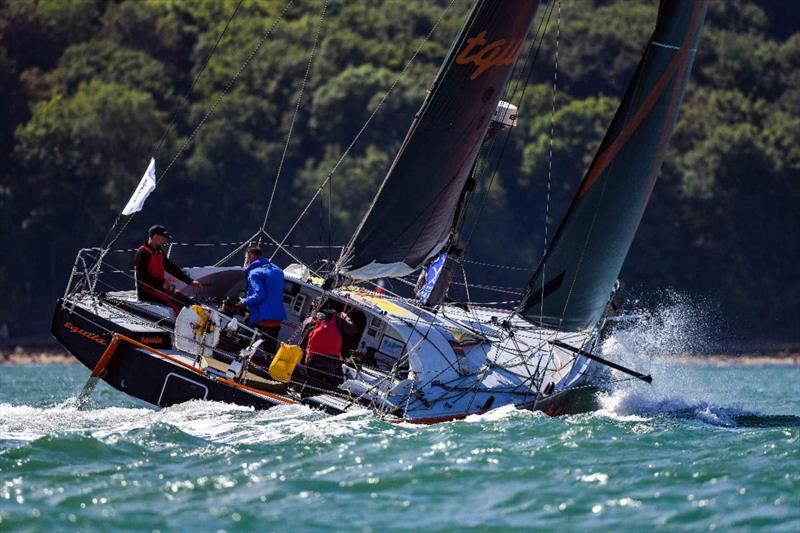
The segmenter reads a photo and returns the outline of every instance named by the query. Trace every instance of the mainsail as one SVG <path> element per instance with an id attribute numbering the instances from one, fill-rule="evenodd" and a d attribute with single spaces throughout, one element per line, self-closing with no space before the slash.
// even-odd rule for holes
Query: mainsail
<path id="1" fill-rule="evenodd" d="M 453 224 L 457 204 L 514 64 L 519 54 L 539 0 L 484 0 L 476 4 L 452 47 L 435 80 L 370 208 L 339 260 L 339 271 L 352 278 L 361 279 L 403 276 L 417 269 L 445 245 Z"/>
<path id="2" fill-rule="evenodd" d="M 684 93 L 704 21 L 708 0 L 662 0 L 655 30 L 606 136 L 549 248 L 531 279 L 527 293 L 518 310 L 531 322 L 544 327 L 568 331 L 580 330 L 595 325 L 603 314 L 658 175 Z"/>

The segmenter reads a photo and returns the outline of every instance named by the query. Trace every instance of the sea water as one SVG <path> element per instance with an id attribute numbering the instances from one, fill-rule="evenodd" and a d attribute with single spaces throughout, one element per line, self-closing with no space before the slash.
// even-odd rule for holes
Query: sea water
<path id="1" fill-rule="evenodd" d="M 0 530 L 107 530 L 111 529 L 209 531 L 266 530 L 485 530 L 566 528 L 572 530 L 741 530 L 800 531 L 800 389 L 800 366 L 733 367 L 665 366 L 654 371 L 654 386 L 622 382 L 617 390 L 602 398 L 602 409 L 593 413 L 555 418 L 505 407 L 464 420 L 429 426 L 397 425 L 379 421 L 366 412 L 330 417 L 303 407 L 290 406 L 264 411 L 212 402 L 192 402 L 158 411 L 140 407 L 104 384 L 99 385 L 90 408 L 80 411 L 70 405 L 89 371 L 78 365 L 0 366 Z"/>
<path id="2" fill-rule="evenodd" d="M 86 410 L 75 410 L 74 400 L 90 372 L 80 365 L 0 366 L 0 531 L 138 530 L 143 531 L 462 531 L 544 530 L 597 531 L 800 531 L 800 366 L 705 366 L 681 364 L 668 354 L 695 351 L 711 329 L 701 306 L 677 298 L 674 304 L 641 313 L 627 326 L 621 326 L 602 344 L 602 355 L 654 376 L 651 386 L 616 374 L 612 391 L 600 397 L 600 409 L 592 413 L 556 417 L 504 407 L 464 420 L 426 426 L 386 423 L 365 411 L 331 417 L 298 405 L 263 411 L 212 402 L 191 402 L 159 411 L 144 408 L 101 382 Z"/>

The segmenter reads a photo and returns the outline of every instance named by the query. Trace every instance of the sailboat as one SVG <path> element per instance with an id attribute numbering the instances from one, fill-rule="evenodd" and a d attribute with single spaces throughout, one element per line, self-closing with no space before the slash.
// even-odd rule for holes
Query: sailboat
<path id="1" fill-rule="evenodd" d="M 98 380 L 157 409 L 194 399 L 229 402 L 262 409 L 284 404 L 304 404 L 333 414 L 367 408 L 385 420 L 428 423 L 457 419 L 505 405 L 556 415 L 590 409 L 593 395 L 606 381 L 612 368 L 647 382 L 652 378 L 597 355 L 617 279 L 661 167 L 695 57 L 708 0 L 661 0 L 654 30 L 614 118 L 565 215 L 516 306 L 505 310 L 447 300 L 448 271 L 459 256 L 458 228 L 481 148 L 497 132 L 513 127 L 519 118 L 516 106 L 501 99 L 540 3 L 536 0 L 485 0 L 476 2 L 459 31 L 368 210 L 332 269 L 323 276 L 299 262 L 285 266 L 283 300 L 287 315 L 278 337 L 285 346 L 297 343 L 302 321 L 324 301 L 327 307 L 348 313 L 358 332 L 344 341 L 341 386 L 330 388 L 316 382 L 301 362 L 280 376 L 265 369 L 274 356 L 262 350 L 263 336 L 231 313 L 225 302 L 241 293 L 247 281 L 241 267 L 193 267 L 186 271 L 204 285 L 202 292 L 176 281 L 176 289 L 199 302 L 176 315 L 169 307 L 137 300 L 133 290 L 100 290 L 107 246 L 80 250 L 65 293 L 56 305 L 51 331 L 61 344 L 93 372 L 80 398 L 86 398 Z M 415 296 L 405 297 L 379 290 L 374 283 L 381 279 L 402 277 L 423 272 Z"/>

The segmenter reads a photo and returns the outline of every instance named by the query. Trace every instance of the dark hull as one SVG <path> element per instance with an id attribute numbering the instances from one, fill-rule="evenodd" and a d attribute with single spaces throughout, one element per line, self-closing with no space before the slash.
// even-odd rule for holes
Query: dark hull
<path id="1" fill-rule="evenodd" d="M 165 407 L 192 400 L 207 400 L 224 402 L 264 409 L 277 405 L 295 403 L 289 399 L 282 399 L 277 395 L 273 398 L 266 397 L 263 392 L 251 392 L 243 388 L 238 388 L 212 378 L 201 371 L 193 371 L 183 366 L 153 355 L 147 351 L 131 346 L 122 346 L 106 368 L 107 372 L 103 377 L 104 381 L 116 389 L 157 407 Z"/>
<path id="2" fill-rule="evenodd" d="M 536 402 L 531 406 L 532 410 L 541 411 L 550 416 L 559 416 L 576 414 L 598 410 L 597 396 L 598 388 L 585 386 L 577 388 L 569 389 L 544 398 Z"/>
<path id="3" fill-rule="evenodd" d="M 160 357 L 145 349 L 122 343 L 115 352 L 101 377 L 113 388 L 156 407 L 164 407 L 192 400 L 205 400 L 226 402 L 263 409 L 277 405 L 296 403 L 291 399 L 276 393 L 254 389 L 209 375 L 199 369 L 188 368 L 176 361 Z M 171 347 L 170 335 L 163 333 L 137 333 L 76 306 L 70 309 L 60 300 L 55 310 L 51 332 L 65 349 L 89 369 L 94 369 L 103 354 L 111 343 L 113 333 L 118 333 L 157 349 L 166 349 Z"/>
<path id="4" fill-rule="evenodd" d="M 161 332 L 150 332 L 144 333 L 126 328 L 117 323 L 106 319 L 79 306 L 71 306 L 60 299 L 57 303 L 51 325 L 51 333 L 60 344 L 73 356 L 90 369 L 94 368 L 111 341 L 113 333 L 120 333 L 130 338 L 157 349 L 167 349 L 172 348 L 172 341 L 169 334 Z"/>

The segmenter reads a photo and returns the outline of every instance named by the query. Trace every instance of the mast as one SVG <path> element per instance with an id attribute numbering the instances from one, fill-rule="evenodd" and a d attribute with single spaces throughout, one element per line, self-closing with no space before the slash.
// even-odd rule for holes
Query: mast
<path id="1" fill-rule="evenodd" d="M 538 5 L 538 0 L 484 0 L 477 2 L 455 41 L 367 213 L 337 262 L 337 271 L 351 278 L 362 279 L 404 276 L 416 270 L 443 248 L 450 236 L 461 196 L 497 107 L 501 95 L 519 54 Z"/>
<path id="2" fill-rule="evenodd" d="M 517 311 L 534 324 L 557 330 L 576 331 L 594 326 L 602 316 L 650 196 L 666 152 L 695 56 L 709 0 L 662 0 L 655 29 L 612 123 L 559 228 L 551 245 L 531 279 L 528 290 Z"/>

